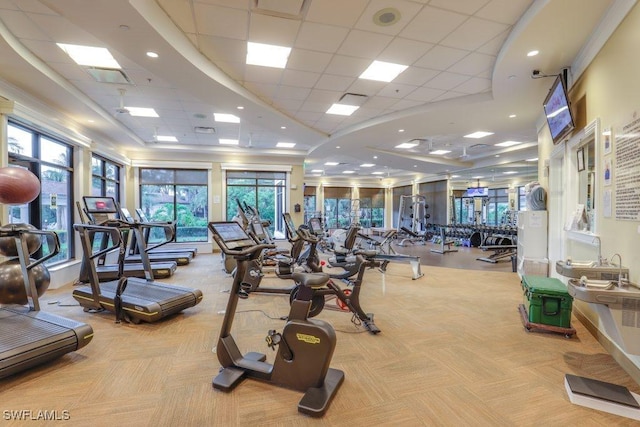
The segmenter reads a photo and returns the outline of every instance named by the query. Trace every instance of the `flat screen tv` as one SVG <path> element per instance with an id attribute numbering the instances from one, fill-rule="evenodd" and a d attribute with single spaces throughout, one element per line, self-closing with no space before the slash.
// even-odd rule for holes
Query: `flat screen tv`
<path id="1" fill-rule="evenodd" d="M 554 144 L 557 144 L 574 129 L 575 126 L 570 107 L 562 75 L 558 75 L 551 88 L 544 102 L 544 109 L 546 118 Z"/>
<path id="2" fill-rule="evenodd" d="M 488 196 L 488 187 L 469 187 L 466 192 L 464 196 L 465 197 L 484 197 Z"/>

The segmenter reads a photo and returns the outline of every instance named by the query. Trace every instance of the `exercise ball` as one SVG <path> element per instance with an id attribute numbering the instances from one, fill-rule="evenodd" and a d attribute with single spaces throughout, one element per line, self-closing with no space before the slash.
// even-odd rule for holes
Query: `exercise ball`
<path id="1" fill-rule="evenodd" d="M 24 204 L 33 201 L 40 193 L 40 182 L 36 176 L 28 170 L 20 167 L 5 167 L 0 169 L 0 203 L 7 204 Z"/>
<path id="2" fill-rule="evenodd" d="M 27 304 L 27 298 L 21 266 L 18 259 L 12 259 L 0 264 L 0 303 L 5 304 Z M 50 273 L 44 264 L 40 264 L 30 269 L 34 279 L 38 296 L 41 296 L 47 289 L 50 283 Z"/>
<path id="3" fill-rule="evenodd" d="M 0 254 L 5 256 L 12 257 L 18 256 L 16 244 L 14 237 L 2 237 L 0 240 Z M 40 235 L 27 233 L 23 236 L 27 241 L 28 250 L 30 255 L 36 252 L 41 247 L 41 240 Z M 1 227 L 0 230 L 37 230 L 37 228 L 29 224 L 7 224 Z"/>

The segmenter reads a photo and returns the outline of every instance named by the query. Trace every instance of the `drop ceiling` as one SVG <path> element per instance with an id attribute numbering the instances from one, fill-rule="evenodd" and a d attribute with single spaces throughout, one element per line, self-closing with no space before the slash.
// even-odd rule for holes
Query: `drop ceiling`
<path id="1" fill-rule="evenodd" d="M 507 165 L 518 165 L 533 177 L 537 171 L 527 159 L 537 156 L 537 136 L 543 100 L 553 80 L 530 78 L 533 68 L 553 75 L 572 65 L 584 53 L 583 47 L 611 15 L 606 13 L 622 0 L 573 0 L 553 1 L 509 0 L 134 0 L 124 1 L 102 0 L 0 0 L 0 94 L 54 113 L 56 119 L 98 145 L 133 160 L 161 154 L 167 157 L 219 161 L 262 161 L 305 165 L 306 180 L 365 181 L 384 179 L 387 185 L 408 180 L 457 175 L 466 180 L 479 174 L 499 176 Z M 65 43 L 107 47 L 122 67 L 121 73 L 88 69 L 73 62 L 55 43 Z M 285 69 L 246 65 L 247 41 L 292 47 Z M 409 67 L 390 83 L 360 79 L 359 75 L 375 60 L 403 64 Z M 330 105 L 348 98 L 361 105 L 350 117 L 326 114 Z M 121 104 L 153 108 L 158 112 L 158 118 L 140 118 L 118 112 Z M 228 113 L 240 117 L 240 123 L 215 123 L 212 113 Z M 494 134 L 476 141 L 463 136 L 480 129 Z M 493 145 L 510 139 L 523 143 L 515 147 L 501 148 Z M 420 141 L 415 148 L 400 150 L 394 146 L 413 140 Z M 157 142 L 157 135 L 174 135 L 179 142 Z M 239 139 L 237 147 L 222 146 L 218 139 Z M 295 142 L 294 149 L 276 149 L 277 142 Z M 537 57 L 525 56 L 533 48 L 541 51 Z M 433 155 L 433 150 L 448 150 L 445 155 Z M 158 54 L 156 59 L 146 55 L 150 50 Z"/>

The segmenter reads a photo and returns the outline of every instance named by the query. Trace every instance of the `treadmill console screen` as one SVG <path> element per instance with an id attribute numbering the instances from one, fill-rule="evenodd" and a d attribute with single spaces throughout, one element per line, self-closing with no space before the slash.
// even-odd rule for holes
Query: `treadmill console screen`
<path id="1" fill-rule="evenodd" d="M 111 197 L 100 197 L 84 196 L 83 199 L 88 213 L 95 214 L 93 213 L 106 214 L 111 213 L 115 214 L 117 211 L 116 205 L 114 199 Z"/>
<path id="2" fill-rule="evenodd" d="M 125 220 L 129 222 L 134 222 L 134 220 L 127 208 L 121 208 L 121 212 Z"/>
<path id="3" fill-rule="evenodd" d="M 251 246 L 255 244 L 237 222 L 226 222 L 222 223 L 211 224 L 214 230 L 224 242 L 228 248 L 233 249 L 241 247 Z"/>

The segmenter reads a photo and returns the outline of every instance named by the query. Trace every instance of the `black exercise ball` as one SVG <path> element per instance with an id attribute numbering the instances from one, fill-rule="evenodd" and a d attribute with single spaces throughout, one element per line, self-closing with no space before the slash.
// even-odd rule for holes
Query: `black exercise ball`
<path id="1" fill-rule="evenodd" d="M 12 259 L 0 264 L 0 303 L 5 304 L 27 304 L 27 296 L 21 267 L 18 259 Z M 34 279 L 38 296 L 44 294 L 50 283 L 50 273 L 44 264 L 40 264 L 30 269 Z"/>
<path id="2" fill-rule="evenodd" d="M 14 237 L 2 237 L 0 240 L 0 254 L 9 257 L 13 257 L 18 256 L 16 244 Z M 41 239 L 40 235 L 25 233 L 24 235 L 27 241 L 27 245 L 30 255 L 36 252 L 41 246 Z M 18 224 L 7 224 L 1 227 L 2 230 L 37 230 L 37 228 L 29 224 L 20 223 Z"/>

